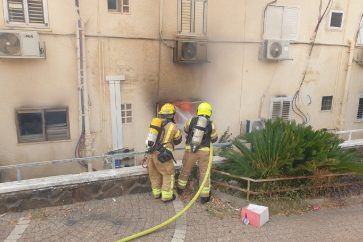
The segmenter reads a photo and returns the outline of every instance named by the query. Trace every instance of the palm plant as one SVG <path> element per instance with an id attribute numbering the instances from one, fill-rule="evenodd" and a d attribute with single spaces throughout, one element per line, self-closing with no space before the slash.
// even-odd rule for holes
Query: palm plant
<path id="1" fill-rule="evenodd" d="M 327 170 L 331 172 L 338 172 L 353 171 L 363 173 L 363 165 L 353 162 L 362 156 L 354 150 L 344 150 L 339 147 L 341 140 L 335 135 L 323 130 L 314 131 L 311 126 L 306 126 L 292 122 L 288 122 L 278 119 L 273 121 L 269 119 L 265 124 L 265 128 L 245 135 L 241 137 L 236 138 L 233 143 L 236 149 L 226 150 L 221 154 L 229 160 L 225 163 L 224 169 L 230 172 L 237 175 L 259 178 L 276 177 L 296 175 L 311 175 L 320 170 Z M 245 140 L 250 144 L 249 148 L 241 139 Z"/>

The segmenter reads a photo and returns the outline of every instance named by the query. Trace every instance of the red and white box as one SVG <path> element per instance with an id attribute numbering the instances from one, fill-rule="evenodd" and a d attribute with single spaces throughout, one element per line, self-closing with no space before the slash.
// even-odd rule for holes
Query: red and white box
<path id="1" fill-rule="evenodd" d="M 246 217 L 248 219 L 249 223 L 250 224 L 254 226 L 259 228 L 265 224 L 269 219 L 269 212 L 268 207 L 256 205 L 255 204 L 251 204 L 246 207 L 242 208 L 241 213 L 241 218 L 242 222 Z"/>

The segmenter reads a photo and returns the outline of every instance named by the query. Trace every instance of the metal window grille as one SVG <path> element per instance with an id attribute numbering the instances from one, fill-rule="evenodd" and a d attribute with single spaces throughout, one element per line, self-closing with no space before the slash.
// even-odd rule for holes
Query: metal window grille
<path id="1" fill-rule="evenodd" d="M 357 118 L 359 120 L 363 120 L 363 97 L 361 97 L 360 96 L 358 105 Z"/>
<path id="2" fill-rule="evenodd" d="M 192 34 L 201 36 L 206 35 L 207 31 L 207 6 L 208 0 L 178 0 L 178 34 Z"/>
<path id="3" fill-rule="evenodd" d="M 122 123 L 132 123 L 132 105 L 130 104 L 121 104 L 121 111 Z"/>
<path id="4" fill-rule="evenodd" d="M 16 117 L 18 137 L 18 142 L 20 143 L 33 142 L 44 141 L 65 140 L 70 138 L 69 124 L 68 113 L 68 108 L 53 108 L 49 109 L 21 109 L 16 111 Z"/>
<path id="5" fill-rule="evenodd" d="M 270 115 L 271 119 L 281 118 L 285 120 L 290 120 L 291 110 L 291 105 L 292 101 L 291 97 L 273 97 L 271 102 L 271 106 Z"/>
<path id="6" fill-rule="evenodd" d="M 324 111 L 329 111 L 333 108 L 332 107 L 333 96 L 324 96 L 322 97 L 321 110 Z"/>
<path id="7" fill-rule="evenodd" d="M 21 23 L 29 25 L 48 25 L 47 4 L 47 0 L 3 0 L 6 7 L 5 12 L 5 19 L 7 23 Z"/>

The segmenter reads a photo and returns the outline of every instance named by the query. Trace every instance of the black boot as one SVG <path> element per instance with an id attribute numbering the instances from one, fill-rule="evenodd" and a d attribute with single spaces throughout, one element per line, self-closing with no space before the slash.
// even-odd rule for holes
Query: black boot
<path id="1" fill-rule="evenodd" d="M 175 194 L 174 193 L 172 199 L 166 201 L 162 201 L 165 203 L 171 202 L 175 200 L 176 198 Z"/>
<path id="2" fill-rule="evenodd" d="M 184 191 L 185 190 L 177 187 L 177 193 L 178 195 L 182 195 Z"/>
<path id="3" fill-rule="evenodd" d="M 210 200 L 210 196 L 211 198 L 210 194 L 209 197 L 201 197 L 200 200 L 201 204 L 205 204 L 209 202 Z"/>

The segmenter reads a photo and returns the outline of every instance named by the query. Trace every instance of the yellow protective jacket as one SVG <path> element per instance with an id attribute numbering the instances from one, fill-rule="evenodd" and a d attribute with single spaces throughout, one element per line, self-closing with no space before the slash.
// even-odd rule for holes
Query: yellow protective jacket
<path id="1" fill-rule="evenodd" d="M 174 146 L 180 144 L 182 140 L 182 135 L 180 131 L 177 127 L 175 123 L 171 122 L 168 122 L 164 127 L 162 132 L 163 132 L 160 139 L 160 143 L 166 148 L 171 151 L 175 150 L 174 149 Z"/>

